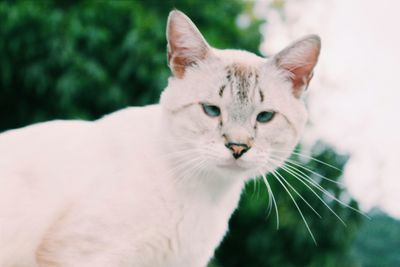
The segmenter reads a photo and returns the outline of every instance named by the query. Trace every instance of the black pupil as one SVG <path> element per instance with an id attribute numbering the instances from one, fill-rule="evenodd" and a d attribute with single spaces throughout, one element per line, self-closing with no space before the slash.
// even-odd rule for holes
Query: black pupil
<path id="1" fill-rule="evenodd" d="M 269 112 L 265 111 L 260 113 L 259 113 L 257 117 L 257 121 L 260 122 L 264 123 L 269 121 L 273 118 L 275 114 L 274 112 Z"/>
<path id="2" fill-rule="evenodd" d="M 220 115 L 220 110 L 217 106 L 211 105 L 203 104 L 203 109 L 206 114 L 211 117 L 216 117 Z"/>

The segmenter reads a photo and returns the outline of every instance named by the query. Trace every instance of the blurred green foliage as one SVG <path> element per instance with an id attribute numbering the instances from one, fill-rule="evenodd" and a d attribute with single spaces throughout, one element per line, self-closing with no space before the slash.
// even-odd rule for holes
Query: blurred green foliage
<path id="1" fill-rule="evenodd" d="M 6 1 L 0 2 L 0 109 L 0 130 L 22 126 L 34 122 L 57 118 L 74 118 L 93 119 L 117 109 L 130 105 L 142 105 L 157 102 L 161 90 L 165 87 L 169 73 L 166 63 L 166 44 L 165 33 L 166 19 L 170 10 L 177 7 L 186 12 L 197 24 L 209 41 L 217 47 L 239 47 L 255 51 L 260 43 L 260 36 L 257 30 L 260 21 L 255 21 L 246 29 L 241 29 L 235 26 L 235 19 L 241 11 L 249 5 L 237 0 L 231 1 L 102 1 Z"/>
<path id="2" fill-rule="evenodd" d="M 255 18 L 252 12 L 252 2 L 243 0 L 217 1 L 182 0 L 170 1 L 76 1 L 0 1 L 0 131 L 54 118 L 96 119 L 102 115 L 129 105 L 143 105 L 157 102 L 160 93 L 166 84 L 169 73 L 166 63 L 166 50 L 165 29 L 168 12 L 175 7 L 190 16 L 213 46 L 223 48 L 242 48 L 257 53 L 261 38 L 258 28 L 263 22 Z M 289 196 L 272 176 L 268 178 L 275 193 L 279 208 L 280 228 L 276 230 L 274 214 L 267 218 L 268 195 L 261 184 L 256 185 L 257 189 L 253 193 L 254 183 L 249 183 L 239 208 L 230 222 L 230 231 L 210 266 L 239 267 L 261 267 L 265 266 L 288 267 L 292 266 L 327 267 L 347 267 L 358 266 L 349 249 L 356 229 L 360 221 L 360 216 L 326 197 L 322 197 L 328 204 L 347 223 L 345 228 L 308 189 L 293 177 L 281 170 L 282 175 L 302 194 L 321 215 L 322 219 L 318 218 L 304 205 L 300 204 L 319 245 L 314 244 Z M 292 158 L 318 173 L 335 180 L 340 178 L 341 172 L 315 161 L 305 161 L 301 156 Z M 314 155 L 318 159 L 342 168 L 347 160 L 328 149 L 317 145 Z M 354 202 L 335 184 L 310 173 L 311 178 L 316 180 L 332 194 L 355 206 Z M 238 27 L 235 20 L 243 11 L 251 18 L 251 24 L 245 28 Z M 292 191 L 299 204 L 302 200 Z"/>
<path id="3" fill-rule="evenodd" d="M 354 255 L 361 263 L 363 267 L 394 267 L 400 266 L 400 221 L 390 217 L 378 210 L 374 210 L 371 212 L 372 220 L 365 223 L 357 234 L 352 251 Z"/>

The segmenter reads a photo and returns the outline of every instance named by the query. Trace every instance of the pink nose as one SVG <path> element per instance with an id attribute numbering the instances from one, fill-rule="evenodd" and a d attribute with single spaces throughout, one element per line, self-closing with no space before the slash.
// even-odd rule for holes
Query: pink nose
<path id="1" fill-rule="evenodd" d="M 240 158 L 243 154 L 249 150 L 250 148 L 249 146 L 245 144 L 241 144 L 229 142 L 230 143 L 226 143 L 225 146 L 232 151 L 233 157 L 236 159 Z"/>

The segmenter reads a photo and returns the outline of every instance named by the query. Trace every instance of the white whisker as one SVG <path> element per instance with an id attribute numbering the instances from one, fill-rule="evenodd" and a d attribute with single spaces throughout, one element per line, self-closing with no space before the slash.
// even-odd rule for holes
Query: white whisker
<path id="1" fill-rule="evenodd" d="M 179 176 L 180 176 L 184 179 L 186 178 L 184 177 L 194 176 L 200 173 L 199 172 L 199 171 L 203 165 L 205 161 L 206 160 L 201 158 L 197 159 L 196 157 L 195 163 L 193 165 L 191 164 L 190 168 L 187 169 L 182 172 Z"/>
<path id="2" fill-rule="evenodd" d="M 283 182 L 291 188 L 303 201 L 319 218 L 323 218 L 321 216 L 311 205 L 290 183 L 281 175 L 280 176 Z"/>
<path id="3" fill-rule="evenodd" d="M 325 189 L 319 184 L 315 181 L 313 180 L 309 177 L 303 172 L 290 165 L 286 165 L 286 167 L 293 169 L 291 170 L 297 173 L 299 178 L 303 179 L 305 181 L 321 192 L 339 203 L 343 206 L 352 210 L 369 219 L 370 219 L 370 217 L 361 211 L 345 203 L 334 196 Z"/>
<path id="4" fill-rule="evenodd" d="M 340 172 L 342 172 L 342 170 L 337 167 L 320 160 L 314 157 L 307 155 L 304 154 L 299 152 L 286 150 L 279 150 L 275 149 L 272 151 L 280 153 L 288 153 L 302 157 L 303 157 L 310 160 L 317 162 L 334 169 Z"/>
<path id="5" fill-rule="evenodd" d="M 310 172 L 319 177 L 322 179 L 326 180 L 339 185 L 344 186 L 344 184 L 338 181 L 336 181 L 334 180 L 324 176 L 304 166 L 294 161 L 295 160 L 286 159 L 286 164 L 290 164 L 298 167 Z M 274 155 L 270 157 L 273 158 L 276 160 L 284 160 L 284 159 L 277 157 L 279 156 Z"/>
<path id="6" fill-rule="evenodd" d="M 304 222 L 307 229 L 315 244 L 317 245 L 316 239 L 315 238 L 309 226 L 307 221 L 304 216 L 301 210 L 296 201 L 288 189 L 279 177 L 283 178 L 278 171 L 274 170 L 272 173 L 273 175 L 282 186 L 288 194 L 292 201 L 296 207 Z"/>
<path id="7" fill-rule="evenodd" d="M 275 208 L 277 224 L 277 231 L 279 228 L 279 213 L 277 203 L 275 197 L 268 181 L 266 177 L 266 175 L 261 172 L 260 173 L 260 174 L 267 188 L 268 193 L 269 197 L 269 207 L 273 204 Z M 271 210 L 271 208 L 268 209 Z M 272 203 L 271 201 L 272 198 Z"/>
<path id="8" fill-rule="evenodd" d="M 284 165 L 284 166 L 281 167 L 283 170 L 290 174 L 298 180 L 312 192 L 325 206 L 329 209 L 332 214 L 337 217 L 340 222 L 345 226 L 347 226 L 346 224 L 340 216 L 335 212 L 333 210 L 315 191 L 306 183 L 299 177 L 300 176 L 291 170 L 291 169 Z"/>

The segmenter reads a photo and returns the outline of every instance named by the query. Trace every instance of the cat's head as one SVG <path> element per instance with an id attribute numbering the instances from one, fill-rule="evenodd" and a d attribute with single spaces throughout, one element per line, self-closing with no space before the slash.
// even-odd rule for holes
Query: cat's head
<path id="1" fill-rule="evenodd" d="M 307 115 L 304 103 L 301 97 L 308 85 L 318 58 L 320 49 L 320 40 L 318 36 L 311 35 L 296 41 L 280 52 L 269 59 L 263 58 L 249 52 L 237 50 L 223 50 L 212 48 L 187 16 L 178 11 L 172 11 L 168 19 L 167 31 L 168 47 L 168 62 L 173 74 L 169 80 L 168 86 L 162 95 L 161 102 L 166 118 L 171 156 L 182 161 L 181 168 L 195 172 L 205 171 L 231 175 L 238 174 L 244 177 L 256 176 L 279 167 L 291 153 L 298 141 L 307 119 Z"/>

